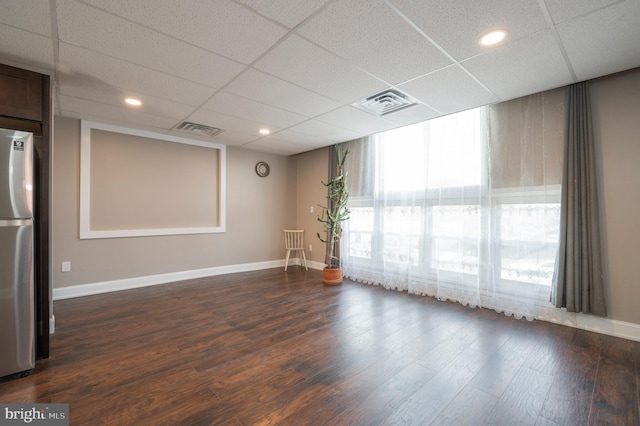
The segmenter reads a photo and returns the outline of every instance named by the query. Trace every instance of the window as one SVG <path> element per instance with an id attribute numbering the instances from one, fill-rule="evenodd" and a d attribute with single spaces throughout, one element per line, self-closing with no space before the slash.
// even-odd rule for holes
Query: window
<path id="1" fill-rule="evenodd" d="M 497 144 L 518 143 L 523 141 L 490 140 L 485 109 L 479 108 L 375 135 L 351 151 L 366 154 L 348 160 L 347 168 L 361 187 L 352 192 L 350 203 L 351 216 L 346 228 L 346 275 L 356 279 L 359 273 L 367 276 L 367 281 L 384 283 L 404 289 L 414 283 L 443 285 L 466 292 L 469 287 L 477 287 L 485 294 L 489 288 L 505 294 L 530 293 L 532 289 L 549 289 L 553 275 L 558 244 L 560 204 L 560 183 L 539 181 L 524 187 L 521 182 L 531 183 L 529 169 L 539 167 L 527 153 L 529 146 L 517 147 Z M 364 174 L 362 168 L 370 169 Z"/>
<path id="2" fill-rule="evenodd" d="M 518 203 L 498 204 L 499 226 L 500 256 L 501 265 L 500 270 L 502 280 L 551 286 L 555 263 L 558 241 L 560 218 L 560 204 L 556 202 L 549 203 Z"/>

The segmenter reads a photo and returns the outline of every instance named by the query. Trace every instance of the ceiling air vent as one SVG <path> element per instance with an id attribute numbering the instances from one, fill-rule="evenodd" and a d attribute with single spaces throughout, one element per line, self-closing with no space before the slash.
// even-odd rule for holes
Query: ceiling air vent
<path id="1" fill-rule="evenodd" d="M 174 130 L 186 133 L 195 134 L 201 136 L 209 137 L 213 137 L 223 131 L 218 128 L 213 127 L 195 123 L 185 121 L 176 126 Z"/>
<path id="2" fill-rule="evenodd" d="M 352 105 L 375 115 L 382 116 L 411 106 L 417 104 L 417 101 L 408 95 L 397 89 L 388 89 L 379 93 L 378 93 Z"/>

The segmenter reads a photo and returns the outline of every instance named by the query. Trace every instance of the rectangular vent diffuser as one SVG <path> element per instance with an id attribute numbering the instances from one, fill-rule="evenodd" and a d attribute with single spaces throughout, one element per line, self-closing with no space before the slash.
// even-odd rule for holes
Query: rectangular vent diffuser
<path id="1" fill-rule="evenodd" d="M 174 130 L 180 131 L 185 133 L 196 134 L 202 136 L 209 137 L 213 137 L 222 132 L 222 130 L 214 127 L 185 121 L 176 126 Z"/>
<path id="2" fill-rule="evenodd" d="M 417 101 L 408 95 L 397 89 L 387 89 L 387 90 L 380 92 L 352 105 L 375 115 L 382 116 L 417 104 Z"/>

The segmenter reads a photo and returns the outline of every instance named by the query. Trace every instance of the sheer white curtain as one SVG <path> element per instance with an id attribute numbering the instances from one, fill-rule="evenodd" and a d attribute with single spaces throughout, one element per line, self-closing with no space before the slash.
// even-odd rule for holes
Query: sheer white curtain
<path id="1" fill-rule="evenodd" d="M 343 274 L 354 280 L 474 306 L 488 307 L 507 314 L 530 319 L 543 316 L 543 309 L 553 309 L 549 299 L 555 259 L 558 246 L 564 105 L 564 91 L 552 91 L 488 107 L 455 114 L 350 142 L 351 154 L 345 166 L 349 177 L 351 219 L 346 223 L 343 241 Z"/>

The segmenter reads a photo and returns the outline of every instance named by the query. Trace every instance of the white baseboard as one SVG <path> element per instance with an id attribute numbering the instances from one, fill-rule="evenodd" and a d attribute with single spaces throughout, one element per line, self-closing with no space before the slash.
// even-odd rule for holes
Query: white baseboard
<path id="1" fill-rule="evenodd" d="M 306 261 L 308 268 L 321 271 L 327 266 L 323 263 L 318 262 L 310 260 Z M 289 266 L 301 266 L 303 265 L 302 260 L 298 258 L 294 258 L 289 260 Z M 283 266 L 284 264 L 284 260 L 282 262 Z"/>
<path id="2" fill-rule="evenodd" d="M 59 300 L 150 286 L 170 283 L 185 280 L 241 272 L 245 272 L 280 267 L 284 267 L 284 260 L 222 266 L 188 271 L 184 271 L 140 277 L 78 285 L 53 289 L 53 300 Z M 571 313 L 561 310 L 549 312 L 540 320 L 636 341 L 640 341 L 640 324 L 631 323 L 612 319 L 588 315 Z M 310 269 L 321 270 L 325 267 L 324 263 L 308 260 L 307 265 Z M 297 258 L 290 260 L 289 265 L 300 265 L 301 261 Z M 55 318 L 52 314 L 50 321 L 50 329 L 55 330 Z"/>
<path id="3" fill-rule="evenodd" d="M 309 268 L 322 271 L 326 266 L 326 264 L 319 262 L 307 260 L 307 265 Z"/>
<path id="4" fill-rule="evenodd" d="M 150 286 L 191 279 L 241 272 L 245 272 L 280 267 L 284 267 L 284 260 L 278 260 L 276 261 L 271 261 L 215 267 L 187 271 L 183 271 L 117 280 L 85 284 L 71 286 L 58 288 L 53 288 L 53 300 L 60 300 L 70 298 L 86 296 Z"/>
<path id="5" fill-rule="evenodd" d="M 570 313 L 560 310 L 552 317 L 546 318 L 542 318 L 542 320 L 563 325 L 585 330 L 613 336 L 630 340 L 640 341 L 640 324 L 626 322 L 598 316 Z"/>
<path id="6" fill-rule="evenodd" d="M 185 280 L 233 273 L 253 271 L 279 267 L 284 267 L 284 259 L 280 260 L 231 265 L 194 270 L 184 271 L 140 277 L 77 285 L 53 289 L 53 300 L 59 300 L 131 289 L 149 286 L 164 284 Z M 307 266 L 312 269 L 322 270 L 326 266 L 322 263 L 313 261 L 307 261 Z M 289 265 L 300 265 L 301 261 L 296 258 L 289 260 Z"/>

